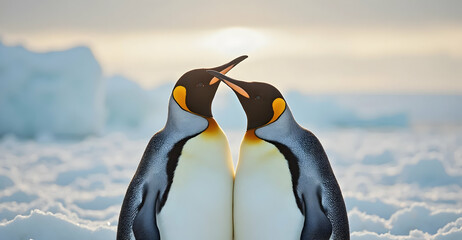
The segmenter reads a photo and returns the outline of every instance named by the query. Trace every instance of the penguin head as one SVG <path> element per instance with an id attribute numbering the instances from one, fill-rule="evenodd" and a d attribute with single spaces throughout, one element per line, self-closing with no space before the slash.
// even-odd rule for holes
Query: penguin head
<path id="1" fill-rule="evenodd" d="M 240 62 L 248 57 L 244 55 L 237 58 L 228 63 L 215 68 L 203 69 L 198 69 L 192 70 L 184 74 L 176 83 L 172 92 L 172 96 L 176 103 L 185 111 L 205 117 L 212 117 L 211 108 L 212 101 L 214 97 L 220 82 L 216 77 L 214 77 L 207 73 L 208 70 L 212 70 L 220 73 L 221 74 L 225 74 Z"/>
<path id="2" fill-rule="evenodd" d="M 269 84 L 260 82 L 247 82 L 236 80 L 224 75 L 217 71 L 209 70 L 208 73 L 221 80 L 235 92 L 247 116 L 247 128 L 248 130 L 262 127 L 276 121 L 286 109 L 286 102 L 281 93 L 273 86 Z"/>

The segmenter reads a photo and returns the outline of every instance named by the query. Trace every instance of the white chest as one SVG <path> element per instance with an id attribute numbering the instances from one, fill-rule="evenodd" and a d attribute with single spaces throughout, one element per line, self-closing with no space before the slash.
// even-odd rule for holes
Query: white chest
<path id="1" fill-rule="evenodd" d="M 235 178 L 234 195 L 234 212 L 235 240 L 242 240 L 269 239 L 300 239 L 301 232 L 303 228 L 304 218 L 297 206 L 292 186 L 291 176 L 287 161 L 275 146 L 269 143 L 262 141 L 250 143 L 248 141 L 244 141 L 241 146 L 240 156 Z"/>
<path id="2" fill-rule="evenodd" d="M 221 130 L 215 134 L 203 133 L 189 140 L 183 148 L 174 176 L 168 198 L 162 210 L 158 215 L 157 222 L 160 231 L 161 239 L 172 240 L 196 239 L 207 240 L 228 240 L 232 239 L 232 200 L 233 178 L 233 165 L 227 140 Z"/>

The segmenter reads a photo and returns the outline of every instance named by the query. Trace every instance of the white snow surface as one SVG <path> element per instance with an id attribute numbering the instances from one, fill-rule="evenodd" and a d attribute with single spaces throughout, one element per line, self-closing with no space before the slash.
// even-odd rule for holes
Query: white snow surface
<path id="1" fill-rule="evenodd" d="M 443 128 L 427 128 L 384 130 L 361 129 L 357 128 L 323 130 L 316 132 L 326 150 L 344 195 L 348 211 L 353 239 L 461 239 L 462 229 L 462 170 L 462 126 Z M 0 239 L 61 239 L 64 233 L 71 232 L 69 239 L 114 239 L 121 202 L 128 184 L 134 173 L 149 138 L 133 137 L 120 133 L 113 133 L 99 137 L 89 137 L 80 141 L 39 141 L 19 139 L 11 135 L 0 138 Z M 226 129 L 232 148 L 234 160 L 236 161 L 238 146 L 244 132 Z M 364 161 L 373 157 L 377 159 L 386 158 L 379 161 Z M 420 171 L 427 177 L 419 176 Z"/>
<path id="2" fill-rule="evenodd" d="M 121 76 L 103 77 L 98 63 L 88 48 L 80 47 L 60 52 L 34 53 L 20 47 L 6 47 L 0 43 L 0 240 L 33 239 L 114 239 L 121 204 L 128 184 L 134 173 L 150 137 L 163 127 L 166 119 L 168 99 L 171 93 L 173 81 L 150 91 Z M 309 95 L 294 91 L 283 94 L 300 124 L 314 132 L 323 144 L 343 192 L 349 216 L 352 239 L 389 239 L 398 240 L 462 239 L 462 112 L 460 108 L 462 96 L 450 95 L 403 95 L 399 96 L 377 95 Z M 221 85 L 213 104 L 213 111 L 218 123 L 224 128 L 230 142 L 235 164 L 240 143 L 245 130 L 245 115 L 236 98 L 226 87 Z"/>

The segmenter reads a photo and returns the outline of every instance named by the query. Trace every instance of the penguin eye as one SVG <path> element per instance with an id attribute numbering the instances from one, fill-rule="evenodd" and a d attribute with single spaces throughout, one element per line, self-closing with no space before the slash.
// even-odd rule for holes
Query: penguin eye
<path id="1" fill-rule="evenodd" d="M 253 99 L 258 100 L 262 99 L 261 98 L 260 95 L 258 95 Z"/>
<path id="2" fill-rule="evenodd" d="M 204 84 L 201 82 L 200 82 L 195 86 L 198 87 L 204 87 Z"/>

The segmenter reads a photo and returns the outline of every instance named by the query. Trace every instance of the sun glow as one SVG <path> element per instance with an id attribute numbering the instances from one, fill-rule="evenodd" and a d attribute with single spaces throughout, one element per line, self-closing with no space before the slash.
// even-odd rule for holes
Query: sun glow
<path id="1" fill-rule="evenodd" d="M 200 39 L 199 44 L 202 47 L 208 49 L 212 49 L 218 52 L 227 56 L 234 56 L 242 54 L 246 54 L 254 52 L 263 48 L 268 45 L 269 41 L 269 37 L 267 33 L 248 28 L 236 27 L 231 28 L 227 28 L 212 32 L 208 32 L 204 37 Z"/>

